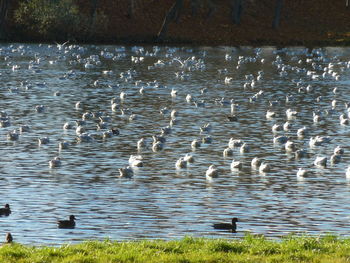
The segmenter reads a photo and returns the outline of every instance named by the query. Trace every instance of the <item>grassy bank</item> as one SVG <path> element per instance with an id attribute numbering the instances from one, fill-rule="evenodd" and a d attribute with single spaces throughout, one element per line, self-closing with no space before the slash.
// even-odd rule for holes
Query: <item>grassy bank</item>
<path id="1" fill-rule="evenodd" d="M 229 240 L 194 238 L 187 237 L 181 240 L 173 241 L 145 241 L 121 242 L 103 241 L 105 242 L 91 241 L 73 245 L 65 245 L 61 247 L 35 247 L 25 246 L 18 244 L 3 245 L 0 249 L 0 262 L 99 262 L 103 263 L 110 262 L 255 262 L 328 262 L 337 263 L 350 261 L 350 238 L 345 239 L 329 235 L 322 237 L 291 236 L 285 237 L 277 241 L 272 241 L 260 236 L 246 235 L 243 239 Z"/>

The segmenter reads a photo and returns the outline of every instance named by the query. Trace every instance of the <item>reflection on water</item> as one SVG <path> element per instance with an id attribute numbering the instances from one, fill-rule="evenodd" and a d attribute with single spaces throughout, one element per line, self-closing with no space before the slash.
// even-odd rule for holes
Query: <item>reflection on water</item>
<path id="1" fill-rule="evenodd" d="M 119 240 L 145 238 L 169 239 L 182 237 L 186 235 L 229 238 L 243 235 L 246 230 L 274 237 L 293 232 L 307 232 L 313 234 L 332 232 L 346 235 L 350 229 L 348 222 L 350 185 L 345 173 L 349 160 L 349 126 L 340 125 L 339 115 L 348 112 L 343 103 L 350 101 L 348 56 L 350 50 L 345 48 L 328 48 L 317 50 L 308 50 L 304 48 L 277 49 L 269 47 L 258 49 L 248 48 L 202 48 L 87 46 L 68 46 L 59 50 L 56 45 L 2 45 L 0 53 L 0 70 L 2 82 L 0 90 L 1 110 L 8 114 L 11 126 L 0 128 L 0 182 L 3 204 L 10 203 L 13 213 L 8 217 L 0 217 L 0 225 L 3 233 L 11 231 L 16 241 L 27 244 L 57 244 L 92 239 L 112 239 Z M 90 116 L 84 126 L 94 139 L 91 143 L 77 143 L 76 122 L 86 111 L 110 117 L 105 130 L 97 130 L 98 116 Z M 134 175 L 132 179 L 119 178 L 118 169 L 127 165 L 131 154 L 138 154 L 137 140 L 145 137 L 147 148 L 138 153 L 143 156 L 144 167 L 134 168 Z M 162 151 L 152 152 L 152 137 L 169 124 L 171 110 L 176 110 L 178 115 Z M 293 151 L 286 152 L 283 145 L 273 144 L 273 138 L 278 135 L 289 136 L 298 149 L 305 148 L 308 153 L 308 158 L 296 159 Z M 232 157 L 222 157 L 230 138 L 241 139 L 250 146 L 250 152 L 242 153 L 235 147 Z M 212 229 L 211 224 L 220 221 L 230 222 L 231 217 L 239 218 L 237 234 Z M 298 112 L 298 117 L 290 119 L 291 129 L 274 134 L 271 129 L 274 124 L 284 124 L 287 120 L 285 111 L 289 108 Z M 254 157 L 263 158 L 273 169 L 264 175 L 251 168 L 250 163 Z M 77 217 L 77 227 L 72 230 L 57 229 L 56 220 L 68 218 L 71 213 Z M 175 169 L 176 160 L 190 152 L 196 160 L 185 169 Z M 313 148 L 309 147 L 310 136 L 331 136 L 332 142 Z M 6 133 L 27 124 L 31 131 L 20 134 L 18 141 L 8 141 Z M 331 165 L 329 159 L 338 144 L 346 149 L 340 163 Z M 220 170 L 218 178 L 207 180 L 205 174 L 210 164 L 215 164 Z M 328 157 L 328 168 L 315 168 L 313 162 L 317 155 Z M 211 135 L 211 144 L 202 143 L 201 147 L 192 150 L 191 141 Z M 104 139 L 101 133 L 113 127 L 119 128 L 120 135 Z M 61 157 L 62 167 L 51 170 L 47 162 L 57 156 Z M 232 159 L 243 162 L 242 171 L 230 171 Z M 309 177 L 302 178 L 295 176 L 299 167 L 309 169 Z M 226 117 L 231 115 L 231 103 L 237 104 L 234 113 L 239 121 L 229 121 Z M 305 137 L 297 137 L 297 130 L 304 126 L 310 130 Z M 58 142 L 69 141 L 69 149 L 58 151 Z M 38 145 L 38 139 L 48 136 L 51 141 L 46 145 Z M 212 131 L 200 132 L 200 126 L 211 123 Z M 322 122 L 313 122 L 313 112 L 321 116 Z M 266 119 L 267 110 L 276 112 L 274 118 Z M 45 105 L 45 112 L 36 112 L 36 105 Z M 61 127 L 69 121 L 74 129 L 65 130 Z M 114 97 L 118 105 L 112 110 L 111 101 Z M 170 96 L 172 89 L 177 90 L 177 97 Z M 126 93 L 125 99 L 120 100 L 121 91 Z M 337 100 L 336 107 L 332 109 L 332 100 Z M 188 93 L 193 99 L 185 101 Z M 132 113 L 137 118 L 130 120 Z M 79 100 L 81 107 L 75 107 Z"/>

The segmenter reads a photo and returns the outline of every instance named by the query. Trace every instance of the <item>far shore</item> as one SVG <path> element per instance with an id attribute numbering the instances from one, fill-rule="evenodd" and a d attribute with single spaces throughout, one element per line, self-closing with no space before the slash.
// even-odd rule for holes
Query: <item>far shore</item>
<path id="1" fill-rule="evenodd" d="M 256 47 L 267 46 L 285 47 L 290 46 L 321 47 L 350 45 L 350 7 L 343 1 L 319 1 L 315 0 L 289 1 L 284 1 L 277 24 L 274 23 L 276 0 L 267 0 L 261 1 L 251 0 L 243 2 L 239 24 L 234 21 L 232 14 L 231 0 L 216 1 L 213 10 L 205 0 L 194 14 L 190 0 L 185 0 L 179 15 L 176 19 L 166 20 L 175 1 L 171 0 L 155 1 L 137 0 L 132 13 L 130 13 L 130 0 L 111 1 L 98 1 L 98 5 L 92 6 L 92 1 L 70 0 L 72 13 L 69 19 L 73 19 L 76 23 L 69 23 L 64 15 L 59 16 L 57 8 L 51 12 L 58 15 L 47 22 L 41 13 L 32 14 L 36 9 L 29 13 L 24 12 L 19 0 L 12 0 L 6 15 L 6 22 L 0 24 L 0 39 L 7 42 L 24 42 L 49 43 L 70 41 L 70 43 L 93 44 L 139 45 L 146 44 L 154 45 L 229 46 L 252 46 Z"/>
<path id="2" fill-rule="evenodd" d="M 145 39 L 131 38 L 124 38 L 122 39 L 96 39 L 92 40 L 58 39 L 8 39 L 0 41 L 3 44 L 15 43 L 38 44 L 53 44 L 66 42 L 70 45 L 74 44 L 83 45 L 125 45 L 129 46 L 138 45 L 167 46 L 185 46 L 200 47 L 202 46 L 215 47 L 266 47 L 271 46 L 280 48 L 287 47 L 305 47 L 309 48 L 332 47 L 350 47 L 350 41 L 339 41 L 336 39 L 315 40 L 305 41 L 295 40 L 281 41 L 275 42 L 277 41 L 264 40 L 257 42 L 258 41 L 228 42 L 200 41 L 189 39 L 168 39 L 163 41 L 159 41 L 154 38 Z"/>

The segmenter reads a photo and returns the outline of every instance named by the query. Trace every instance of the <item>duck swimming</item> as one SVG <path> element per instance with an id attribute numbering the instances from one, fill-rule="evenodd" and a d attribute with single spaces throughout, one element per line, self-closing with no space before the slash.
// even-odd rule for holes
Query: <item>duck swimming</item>
<path id="1" fill-rule="evenodd" d="M 224 157 L 232 156 L 233 154 L 233 150 L 232 149 L 228 147 L 229 148 L 224 149 L 223 154 Z"/>
<path id="2" fill-rule="evenodd" d="M 296 146 L 294 142 L 290 141 L 287 141 L 285 144 L 285 150 L 288 152 L 292 152 L 296 150 Z"/>
<path id="3" fill-rule="evenodd" d="M 135 167 L 143 167 L 143 160 L 142 162 L 143 157 L 140 155 L 130 155 L 129 162 L 130 166 Z"/>
<path id="4" fill-rule="evenodd" d="M 207 144 L 211 144 L 212 142 L 212 137 L 210 136 L 206 136 L 202 138 L 202 143 Z"/>
<path id="5" fill-rule="evenodd" d="M 292 128 L 292 124 L 288 121 L 283 124 L 283 129 L 284 131 L 288 131 Z"/>
<path id="6" fill-rule="evenodd" d="M 86 132 L 86 130 L 82 125 L 81 127 L 80 125 L 76 127 L 76 134 L 79 135 L 80 135 Z"/>
<path id="7" fill-rule="evenodd" d="M 206 177 L 209 179 L 218 177 L 219 172 L 215 165 L 210 165 L 207 171 L 206 172 Z"/>
<path id="8" fill-rule="evenodd" d="M 226 116 L 226 119 L 231 122 L 237 122 L 238 121 L 238 117 L 236 115 L 232 115 L 230 116 Z"/>
<path id="9" fill-rule="evenodd" d="M 171 117 L 171 119 L 175 119 L 178 115 L 178 112 L 176 110 L 172 110 L 170 115 Z"/>
<path id="10" fill-rule="evenodd" d="M 134 173 L 130 166 L 128 166 L 124 168 L 120 168 L 118 169 L 120 174 L 119 177 L 124 178 L 129 178 L 133 177 Z"/>
<path id="11" fill-rule="evenodd" d="M 66 122 L 63 126 L 63 128 L 64 130 L 73 129 L 73 124 L 69 122 Z"/>
<path id="12" fill-rule="evenodd" d="M 231 167 L 231 170 L 241 170 L 243 166 L 242 162 L 241 161 L 237 161 L 233 160 L 230 167 Z"/>
<path id="13" fill-rule="evenodd" d="M 308 156 L 308 154 L 306 150 L 302 149 L 297 149 L 299 150 L 296 150 L 294 154 L 295 154 L 295 158 L 298 159 L 300 159 Z"/>
<path id="14" fill-rule="evenodd" d="M 342 155 L 338 154 L 333 154 L 330 158 L 331 165 L 332 164 L 336 164 L 340 162 L 342 157 Z"/>
<path id="15" fill-rule="evenodd" d="M 259 172 L 261 173 L 265 173 L 270 171 L 271 169 L 270 165 L 266 163 L 262 162 L 260 166 L 259 167 Z"/>
<path id="16" fill-rule="evenodd" d="M 35 106 L 35 109 L 37 113 L 43 113 L 46 109 L 47 108 L 43 105 L 39 105 Z"/>
<path id="17" fill-rule="evenodd" d="M 58 228 L 67 229 L 71 229 L 75 228 L 75 221 L 76 219 L 74 215 L 70 215 L 69 218 L 69 220 L 59 220 L 57 221 L 58 227 Z"/>
<path id="18" fill-rule="evenodd" d="M 146 143 L 144 138 L 140 138 L 142 139 L 138 140 L 137 144 L 137 148 L 139 151 L 145 148 L 146 147 Z"/>
<path id="19" fill-rule="evenodd" d="M 70 144 L 68 143 L 70 142 L 64 141 L 63 142 L 59 142 L 59 151 L 63 150 L 64 149 L 68 149 Z"/>
<path id="20" fill-rule="evenodd" d="M 21 125 L 19 129 L 20 133 L 29 132 L 30 131 L 30 127 L 27 125 L 22 125 L 22 127 Z"/>
<path id="21" fill-rule="evenodd" d="M 309 171 L 305 169 L 301 168 L 299 168 L 297 173 L 297 177 L 306 177 L 309 173 Z"/>
<path id="22" fill-rule="evenodd" d="M 200 132 L 202 133 L 206 133 L 204 132 L 210 133 L 212 129 L 212 125 L 209 123 L 206 124 L 200 127 Z"/>
<path id="23" fill-rule="evenodd" d="M 231 230 L 232 232 L 236 232 L 237 227 L 236 222 L 238 222 L 238 219 L 236 218 L 232 218 L 232 222 L 231 224 L 229 223 L 217 223 L 213 224 L 213 228 L 215 229 L 226 230 Z"/>
<path id="24" fill-rule="evenodd" d="M 303 127 L 298 129 L 297 131 L 297 135 L 298 137 L 302 137 L 306 135 L 308 131 L 308 130 L 305 126 Z"/>
<path id="25" fill-rule="evenodd" d="M 339 146 L 337 146 L 334 150 L 334 154 L 343 155 L 344 153 L 344 148 L 343 148 Z"/>
<path id="26" fill-rule="evenodd" d="M 275 138 L 274 136 L 273 143 L 276 144 L 285 144 L 289 139 L 289 137 L 285 136 L 276 136 Z"/>
<path id="27" fill-rule="evenodd" d="M 250 152 L 250 146 L 249 146 L 245 143 L 244 142 L 240 148 L 240 153 L 246 153 Z"/>
<path id="28" fill-rule="evenodd" d="M 196 139 L 191 142 L 191 147 L 194 148 L 199 148 L 201 146 L 201 142 L 198 140 Z"/>
<path id="29" fill-rule="evenodd" d="M 172 134 L 171 133 L 172 130 L 170 126 L 165 126 L 167 127 L 162 127 L 161 130 L 161 136 L 166 135 Z"/>
<path id="30" fill-rule="evenodd" d="M 48 137 L 42 137 L 44 138 L 39 138 L 38 141 L 39 145 L 48 144 L 50 141 Z"/>
<path id="31" fill-rule="evenodd" d="M 273 133 L 277 133 L 278 131 L 282 131 L 283 130 L 283 126 L 278 124 L 274 124 L 272 127 L 272 131 Z"/>
<path id="32" fill-rule="evenodd" d="M 171 94 L 170 92 L 171 96 L 172 97 L 176 97 L 177 95 L 177 90 L 172 89 Z"/>
<path id="33" fill-rule="evenodd" d="M 61 161 L 59 157 L 55 157 L 55 158 L 49 161 L 49 167 L 52 168 L 56 168 L 61 167 Z"/>
<path id="34" fill-rule="evenodd" d="M 90 134 L 84 133 L 77 136 L 77 141 L 80 143 L 89 142 L 93 142 L 94 140 L 94 139 Z"/>
<path id="35" fill-rule="evenodd" d="M 194 163 L 194 159 L 193 155 L 189 154 L 187 154 L 182 158 L 188 163 Z"/>
<path id="36" fill-rule="evenodd" d="M 314 137 L 310 137 L 309 146 L 311 147 L 320 146 L 326 143 L 329 143 L 332 139 L 330 137 L 316 136 Z"/>
<path id="37" fill-rule="evenodd" d="M 10 206 L 9 204 L 5 204 L 4 208 L 0 208 L 0 216 L 9 216 L 11 213 Z"/>
<path id="38" fill-rule="evenodd" d="M 175 165 L 176 169 L 180 169 L 188 167 L 187 166 L 187 162 L 182 156 L 181 158 L 177 160 Z"/>
<path id="39" fill-rule="evenodd" d="M 17 141 L 19 139 L 19 135 L 16 130 L 12 130 L 14 131 L 8 133 L 7 135 L 7 139 L 13 141 Z"/>
<path id="40" fill-rule="evenodd" d="M 275 117 L 276 117 L 276 113 L 272 111 L 268 110 L 266 113 L 266 117 L 267 119 L 271 119 Z"/>
<path id="41" fill-rule="evenodd" d="M 243 141 L 239 139 L 230 138 L 228 145 L 228 147 L 232 149 L 233 148 L 237 147 L 241 147 L 243 145 Z"/>
<path id="42" fill-rule="evenodd" d="M 325 158 L 327 157 L 317 156 L 314 162 L 314 165 L 318 167 L 325 168 L 327 164 L 327 158 Z"/>
<path id="43" fill-rule="evenodd" d="M 251 167 L 254 169 L 258 169 L 260 166 L 262 162 L 262 160 L 260 158 L 256 157 L 254 157 L 251 162 Z"/>
<path id="44" fill-rule="evenodd" d="M 287 119 L 292 119 L 297 117 L 298 116 L 298 112 L 291 109 L 287 109 L 286 111 L 286 115 Z"/>
<path id="45" fill-rule="evenodd" d="M 155 152 L 163 150 L 164 146 L 164 143 L 163 143 L 159 141 L 155 142 L 154 142 L 152 146 L 152 151 Z"/>

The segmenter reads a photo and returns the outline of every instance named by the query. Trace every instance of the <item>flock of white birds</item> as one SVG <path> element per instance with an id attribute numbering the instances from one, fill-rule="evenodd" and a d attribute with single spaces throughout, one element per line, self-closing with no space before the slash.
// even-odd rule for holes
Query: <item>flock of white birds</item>
<path id="1" fill-rule="evenodd" d="M 294 173 L 299 177 L 307 177 L 315 166 L 324 170 L 330 165 L 335 165 L 341 161 L 345 151 L 343 146 L 337 144 L 331 156 L 310 153 L 307 148 L 314 149 L 332 143 L 332 137 L 325 135 L 310 135 L 311 126 L 335 118 L 339 119 L 339 126 L 349 126 L 350 104 L 342 99 L 342 93 L 347 91 L 337 87 L 337 84 L 350 67 L 350 62 L 328 57 L 322 49 L 300 49 L 296 51 L 285 49 L 275 50 L 273 62 L 267 62 L 260 48 L 255 48 L 252 55 L 234 57 L 229 52 L 221 59 L 227 62 L 232 69 L 238 70 L 248 64 L 257 65 L 257 70 L 244 76 L 245 82 L 240 84 L 243 91 L 240 95 L 246 99 L 238 102 L 235 98 L 215 97 L 215 92 L 211 91 L 214 97 L 208 98 L 207 94 L 209 87 L 199 87 L 198 93 L 188 93 L 185 88 L 168 87 L 158 81 L 147 82 L 137 77 L 137 70 L 132 69 L 119 73 L 120 82 L 108 85 L 117 95 L 110 98 L 110 105 L 108 111 L 91 112 L 83 110 L 83 102 L 77 98 L 72 105 L 80 114 L 80 118 L 74 121 L 70 120 L 62 124 L 62 128 L 66 130 L 75 129 L 75 138 L 71 141 L 59 141 L 57 156 L 48 162 L 51 169 L 61 168 L 64 164 L 60 157 L 61 152 L 78 143 L 91 143 L 98 139 L 106 139 L 118 136 L 123 127 L 115 127 L 108 113 L 118 113 L 129 121 L 137 122 L 139 117 L 133 110 L 126 107 L 126 101 L 152 93 L 158 97 L 157 90 L 168 90 L 166 95 L 175 100 L 181 101 L 194 109 L 205 108 L 210 104 L 227 109 L 225 121 L 240 124 L 239 107 L 253 108 L 255 104 L 263 104 L 266 112 L 265 117 L 271 124 L 271 131 L 265 131 L 274 134 L 270 144 L 281 146 L 287 154 L 293 155 L 295 159 L 312 158 L 313 162 L 307 167 L 301 167 Z M 167 67 L 172 67 L 177 69 L 171 78 L 175 78 L 180 82 L 190 79 L 193 71 L 205 71 L 207 66 L 206 61 L 207 52 L 202 52 L 196 56 L 187 48 L 188 57 L 177 57 L 178 48 L 153 46 L 149 51 L 142 47 L 130 47 L 131 55 L 126 55 L 126 47 L 115 47 L 112 51 L 104 48 L 96 48 L 96 55 L 86 55 L 87 47 L 65 43 L 44 47 L 52 50 L 52 56 L 45 56 L 24 45 L 12 45 L 1 49 L 1 58 L 7 62 L 7 66 L 14 72 L 21 72 L 23 66 L 11 61 L 12 54 L 31 57 L 27 64 L 29 70 L 33 71 L 33 78 L 22 82 L 20 86 L 11 88 L 9 92 L 14 93 L 32 89 L 33 85 L 41 85 L 43 89 L 47 84 L 35 82 L 35 74 L 40 73 L 42 64 L 56 64 L 62 61 L 68 61 L 70 65 L 80 65 L 87 71 L 100 67 L 105 60 L 113 61 L 128 58 L 136 65 L 142 65 L 148 57 L 155 58 L 160 51 L 165 52 L 165 56 L 147 67 L 148 72 L 159 71 Z M 119 167 L 119 176 L 129 178 L 134 177 L 134 170 L 147 165 L 143 160 L 143 152 L 150 150 L 154 152 L 162 151 L 166 147 L 168 138 L 172 133 L 173 128 L 181 126 L 179 119 L 181 112 L 164 104 L 158 113 L 168 118 L 169 125 L 162 127 L 150 138 L 140 137 L 135 146 L 135 154 L 131 155 L 125 167 Z M 261 84 L 264 80 L 266 63 L 270 63 L 269 67 L 273 67 L 277 76 L 284 77 L 292 73 L 300 76 L 300 80 L 294 79 L 283 96 L 267 95 Z M 254 156 L 249 164 L 233 158 L 230 167 L 231 171 L 239 171 L 248 166 L 264 175 L 275 169 L 273 165 L 259 156 Z M 0 113 L 0 127 L 12 129 L 7 133 L 7 141 L 18 141 L 21 135 L 31 131 L 30 124 L 12 128 L 11 117 L 7 112 L 5 107 Z M 295 122 L 301 114 L 298 103 L 307 98 L 316 103 L 321 101 L 330 107 L 316 108 L 309 114 L 310 121 L 308 126 L 295 127 Z M 227 138 L 228 146 L 222 148 L 223 158 L 231 158 L 237 152 L 243 155 L 255 147 L 238 137 Z M 201 138 L 188 142 L 194 153 L 203 144 L 209 144 L 216 138 L 211 136 L 212 129 L 220 129 L 220 126 L 213 127 L 209 119 L 198 130 Z M 230 89 L 237 84 L 234 77 L 230 75 L 230 68 L 217 67 L 218 82 Z M 187 169 L 196 161 L 193 153 L 185 153 L 172 165 L 176 169 Z M 210 163 L 204 175 L 209 181 L 219 176 L 222 168 Z M 330 90 L 317 90 L 317 82 L 323 79 L 335 83 Z M 273 122 L 280 113 L 275 108 L 285 107 L 285 123 Z M 136 86 L 139 94 L 131 96 L 127 90 L 123 90 L 123 83 Z M 36 105 L 34 110 L 38 115 L 50 110 L 44 105 Z M 50 143 L 50 137 L 42 137 L 37 139 L 40 146 Z M 100 73 L 107 78 L 118 73 L 111 70 L 104 70 Z M 296 142 L 300 138 L 309 140 L 308 148 Z M 73 70 L 65 73 L 62 78 L 71 78 L 77 73 Z M 97 88 L 103 84 L 99 79 L 91 84 Z M 294 136 L 285 135 L 284 132 L 289 132 L 293 129 L 297 131 Z M 89 120 L 95 124 L 95 130 L 87 127 Z M 344 173 L 350 177 L 350 166 Z M 288 54 L 289 64 L 282 58 Z M 52 96 L 61 96 L 60 92 L 55 92 Z M 333 94 L 329 101 L 323 101 L 329 99 L 329 93 Z M 218 157 L 213 156 L 213 161 Z"/>

